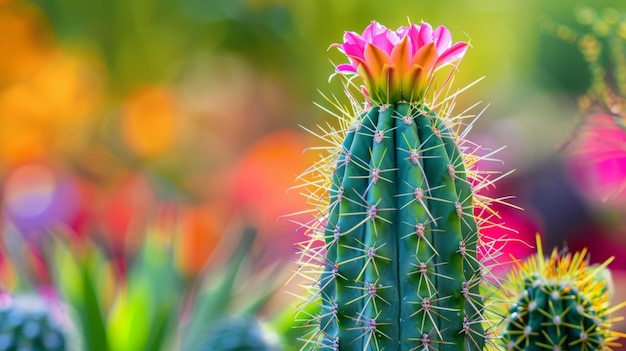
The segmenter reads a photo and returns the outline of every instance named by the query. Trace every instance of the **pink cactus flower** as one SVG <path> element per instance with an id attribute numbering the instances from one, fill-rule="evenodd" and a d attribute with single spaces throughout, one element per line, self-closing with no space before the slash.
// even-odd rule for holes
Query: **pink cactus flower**
<path id="1" fill-rule="evenodd" d="M 375 103 L 392 103 L 402 101 L 421 101 L 435 71 L 449 64 L 454 64 L 464 56 L 468 46 L 468 42 L 458 42 L 452 45 L 452 37 L 450 32 L 445 26 L 439 26 L 434 31 L 428 23 L 412 24 L 408 27 L 403 26 L 394 31 L 374 21 L 360 35 L 354 32 L 346 32 L 344 36 L 344 42 L 331 45 L 345 54 L 350 62 L 336 66 L 337 73 L 349 76 L 358 75 L 363 79 L 365 85 L 363 90 L 367 98 Z"/>

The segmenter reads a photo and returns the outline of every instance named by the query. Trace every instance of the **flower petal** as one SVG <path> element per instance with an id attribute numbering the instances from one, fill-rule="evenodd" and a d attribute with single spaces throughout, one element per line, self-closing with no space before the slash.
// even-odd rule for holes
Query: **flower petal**
<path id="1" fill-rule="evenodd" d="M 365 82 L 371 82 L 379 75 L 379 71 L 373 69 L 372 65 L 368 63 L 365 59 L 355 58 L 352 66 L 356 68 L 358 74 L 362 76 Z"/>
<path id="2" fill-rule="evenodd" d="M 450 48 L 452 41 L 452 36 L 449 30 L 444 26 L 438 26 L 434 31 L 432 35 L 433 39 L 436 44 L 437 51 L 441 54 L 446 50 Z"/>
<path id="3" fill-rule="evenodd" d="M 437 60 L 437 53 L 434 42 L 430 41 L 432 42 L 428 43 L 420 48 L 415 55 L 412 60 L 411 65 L 415 65 L 416 64 L 421 66 L 425 71 L 429 72 L 433 69 Z"/>
<path id="4" fill-rule="evenodd" d="M 364 47 L 362 47 L 357 44 L 345 43 L 342 47 L 342 51 L 349 57 L 364 59 Z"/>
<path id="5" fill-rule="evenodd" d="M 362 36 L 355 32 L 351 31 L 346 31 L 344 35 L 344 42 L 354 44 L 359 44 L 363 47 L 365 45 L 366 41 Z"/>
<path id="6" fill-rule="evenodd" d="M 424 87 L 420 88 L 417 84 L 425 73 L 422 67 L 418 65 L 413 65 L 413 67 L 403 76 L 401 84 L 402 94 L 403 98 L 407 100 L 407 101 L 411 101 L 418 97 L 421 92 L 418 90 L 426 88 Z M 417 91 L 415 91 L 417 87 Z"/>
<path id="7" fill-rule="evenodd" d="M 400 75 L 404 74 L 409 69 L 411 62 L 411 49 L 412 45 L 408 37 L 405 36 L 392 50 L 390 56 L 390 62 L 396 69 Z"/>
<path id="8" fill-rule="evenodd" d="M 365 29 L 362 35 L 363 39 L 367 42 L 376 44 L 382 35 L 383 39 L 385 35 L 388 30 L 384 25 L 382 25 L 375 21 L 372 21 Z"/>
<path id="9" fill-rule="evenodd" d="M 437 69 L 447 64 L 460 60 L 464 55 L 466 51 L 468 46 L 468 42 L 458 42 L 444 52 L 437 60 L 435 65 L 436 69 Z"/>
<path id="10" fill-rule="evenodd" d="M 373 93 L 372 91 L 376 89 L 376 78 L 379 74 L 379 72 L 377 72 L 375 76 L 369 69 L 369 68 L 364 65 L 360 65 L 357 67 L 357 71 L 358 75 L 362 77 L 364 81 L 366 89 L 372 94 Z"/>
<path id="11" fill-rule="evenodd" d="M 363 34 L 363 37 L 366 42 L 374 45 L 378 47 L 384 51 L 389 54 L 398 40 L 397 34 L 393 31 L 378 23 L 374 21 L 366 29 Z"/>
<path id="12" fill-rule="evenodd" d="M 365 46 L 364 55 L 364 59 L 368 67 L 376 74 L 382 70 L 383 65 L 389 62 L 389 55 L 379 47 L 369 43 Z"/>
<path id="13" fill-rule="evenodd" d="M 432 31 L 432 27 L 428 23 L 424 22 L 423 21 L 419 29 L 418 41 L 417 42 L 419 47 L 423 46 L 433 41 Z"/>
<path id="14" fill-rule="evenodd" d="M 393 49 L 391 53 L 390 59 L 390 63 L 392 68 L 392 72 L 390 78 L 398 84 L 391 84 L 401 92 L 401 84 L 402 78 L 406 73 L 409 69 L 411 64 L 411 43 L 408 37 L 405 36 Z"/>
<path id="15" fill-rule="evenodd" d="M 421 47 L 419 44 L 420 41 L 419 36 L 419 28 L 416 24 L 412 24 L 409 28 L 406 36 L 408 37 L 412 44 L 412 50 L 411 55 L 414 56 L 419 48 Z"/>
<path id="16" fill-rule="evenodd" d="M 396 101 L 399 99 L 400 87 L 394 87 L 393 74 L 393 69 L 389 64 L 384 64 L 380 72 L 376 86 L 377 100 L 388 103 L 391 101 Z M 397 92 L 398 96 L 390 96 Z"/>
<path id="17" fill-rule="evenodd" d="M 357 72 L 357 68 L 355 65 L 351 64 L 340 64 L 336 66 L 336 71 L 341 72 L 352 72 L 356 73 Z"/>
<path id="18" fill-rule="evenodd" d="M 381 48 L 390 55 L 392 53 L 391 52 L 396 45 L 400 42 L 400 38 L 396 32 L 391 30 L 388 30 L 386 34 L 386 39 L 387 39 L 384 43 L 385 46 Z"/>
<path id="19" fill-rule="evenodd" d="M 396 33 L 399 39 L 401 39 L 408 35 L 410 28 L 411 27 L 401 26 L 396 31 Z"/>

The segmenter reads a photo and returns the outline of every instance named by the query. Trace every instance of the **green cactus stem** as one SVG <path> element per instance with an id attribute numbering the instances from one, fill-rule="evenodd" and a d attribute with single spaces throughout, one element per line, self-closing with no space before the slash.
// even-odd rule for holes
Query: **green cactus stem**
<path id="1" fill-rule="evenodd" d="M 373 107 L 359 118 L 349 130 L 333 176 L 330 210 L 326 229 L 327 263 L 320 282 L 323 311 L 320 319 L 321 349 L 396 349 L 409 350 L 419 345 L 437 350 L 481 349 L 483 344 L 483 303 L 477 289 L 481 281 L 480 266 L 476 257 L 477 225 L 472 212 L 472 189 L 453 133 L 437 114 L 417 105 L 399 103 L 392 106 Z"/>

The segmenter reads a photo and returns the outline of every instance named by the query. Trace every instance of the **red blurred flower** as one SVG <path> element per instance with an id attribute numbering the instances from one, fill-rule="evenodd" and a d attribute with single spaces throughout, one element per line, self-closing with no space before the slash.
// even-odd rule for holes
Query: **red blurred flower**
<path id="1" fill-rule="evenodd" d="M 312 152 L 303 152 L 310 143 L 306 142 L 311 137 L 307 133 L 289 130 L 283 130 L 274 132 L 262 138 L 247 151 L 236 164 L 232 182 L 232 195 L 236 209 L 240 212 L 259 229 L 259 237 L 265 247 L 270 247 L 275 250 L 274 255 L 287 252 L 292 253 L 292 244 L 304 239 L 304 237 L 294 237 L 299 225 L 292 223 L 289 219 L 297 220 L 297 217 L 280 218 L 308 208 L 305 198 L 298 189 L 287 191 L 296 184 L 296 177 L 314 162 L 317 155 Z"/>

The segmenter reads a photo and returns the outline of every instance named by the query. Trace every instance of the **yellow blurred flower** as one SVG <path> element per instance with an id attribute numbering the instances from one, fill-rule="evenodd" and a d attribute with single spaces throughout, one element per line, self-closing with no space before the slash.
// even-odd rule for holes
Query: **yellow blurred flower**
<path id="1" fill-rule="evenodd" d="M 43 16 L 34 6 L 23 3 L 17 4 L 0 0 L 0 43 L 0 86 L 29 76 L 31 72 L 44 62 L 48 53 L 52 46 L 48 33 L 43 23 Z"/>
<path id="2" fill-rule="evenodd" d="M 47 27 L 43 16 L 35 6 L 24 2 L 15 2 L 0 6 L 0 88 L 0 164 L 11 166 L 31 159 L 70 155 L 83 147 L 90 137 L 89 129 L 92 125 L 97 110 L 100 106 L 104 92 L 103 71 L 99 61 L 83 54 L 74 53 L 59 47 L 55 44 Z"/>
<path id="3" fill-rule="evenodd" d="M 103 94 L 103 86 L 101 76 L 96 69 L 81 57 L 58 51 L 47 56 L 46 61 L 27 79 L 21 80 L 0 91 L 0 160 L 11 165 L 25 160 L 53 154 L 68 155 L 85 145 L 89 137 L 88 130 L 92 124 Z"/>
<path id="4" fill-rule="evenodd" d="M 135 155 L 144 158 L 151 158 L 161 156 L 171 149 L 176 142 L 179 132 L 180 111 L 175 97 L 170 91 L 163 87 L 149 86 L 140 88 L 131 94 L 123 108 L 121 124 L 122 134 L 125 143 Z"/>

